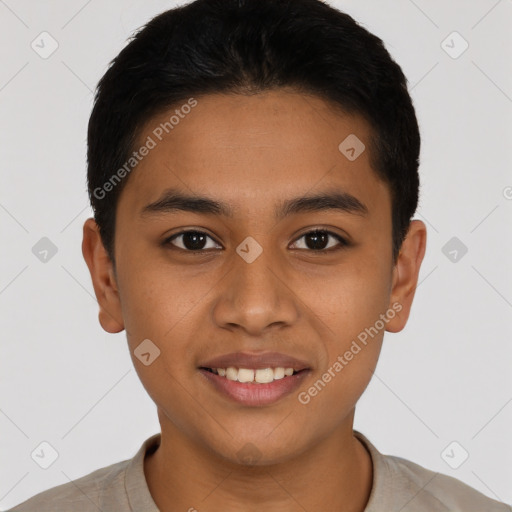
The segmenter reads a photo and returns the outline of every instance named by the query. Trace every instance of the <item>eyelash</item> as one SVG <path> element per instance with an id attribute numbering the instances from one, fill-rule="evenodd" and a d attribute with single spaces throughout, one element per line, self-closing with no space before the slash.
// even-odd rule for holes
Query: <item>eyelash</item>
<path id="1" fill-rule="evenodd" d="M 304 251 L 312 252 L 316 254 L 321 254 L 334 252 L 348 247 L 351 244 L 345 239 L 336 233 L 335 233 L 326 229 L 321 229 L 317 228 L 302 234 L 302 235 L 295 240 L 294 243 L 306 236 L 313 233 L 323 233 L 336 239 L 339 243 L 338 247 L 332 248 L 313 250 L 315 249 L 297 249 Z M 212 237 L 205 232 L 198 230 L 193 229 L 189 230 L 185 230 L 174 234 L 170 237 L 166 238 L 162 243 L 162 246 L 194 254 L 200 254 L 208 251 L 208 249 L 190 250 L 175 246 L 172 241 L 182 235 L 189 233 L 195 233 L 201 235 L 205 235 L 216 243 L 219 244 Z"/>

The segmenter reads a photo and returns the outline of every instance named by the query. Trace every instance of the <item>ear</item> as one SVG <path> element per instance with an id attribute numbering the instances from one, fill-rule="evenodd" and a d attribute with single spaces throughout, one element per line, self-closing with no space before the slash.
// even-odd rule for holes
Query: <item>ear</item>
<path id="1" fill-rule="evenodd" d="M 396 316 L 387 323 L 386 330 L 390 332 L 400 332 L 405 326 L 409 316 L 417 284 L 420 267 L 424 257 L 426 246 L 426 225 L 421 221 L 417 220 L 413 220 L 410 224 L 408 232 L 402 244 L 393 272 L 392 286 L 389 307 L 397 312 Z"/>
<path id="2" fill-rule="evenodd" d="M 99 321 L 103 329 L 110 333 L 118 333 L 124 329 L 124 324 L 120 300 L 113 265 L 105 249 L 101 239 L 98 226 L 93 218 L 88 218 L 84 224 L 83 230 L 82 253 L 89 269 L 95 293 L 99 306 Z"/>

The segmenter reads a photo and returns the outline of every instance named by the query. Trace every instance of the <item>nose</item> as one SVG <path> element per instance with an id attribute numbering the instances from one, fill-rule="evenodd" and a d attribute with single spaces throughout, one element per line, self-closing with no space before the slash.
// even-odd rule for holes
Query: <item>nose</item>
<path id="1" fill-rule="evenodd" d="M 218 297 L 214 304 L 213 311 L 213 317 L 215 322 L 219 327 L 231 329 L 242 329 L 248 334 L 255 336 L 261 335 L 267 330 L 272 328 L 289 326 L 296 322 L 299 316 L 298 299 L 286 282 L 287 278 L 284 271 L 270 251 L 264 249 L 257 259 L 249 263 L 237 254 L 233 254 L 233 265 L 231 269 L 222 281 Z"/>

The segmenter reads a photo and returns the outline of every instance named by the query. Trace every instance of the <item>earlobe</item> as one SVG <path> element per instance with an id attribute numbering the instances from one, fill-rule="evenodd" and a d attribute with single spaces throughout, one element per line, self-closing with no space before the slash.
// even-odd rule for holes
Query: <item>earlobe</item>
<path id="1" fill-rule="evenodd" d="M 409 316 L 418 281 L 419 272 L 424 256 L 426 248 L 426 225 L 421 221 L 417 220 L 413 220 L 410 224 L 407 235 L 402 244 L 398 258 L 393 271 L 393 277 L 390 301 L 389 307 L 395 309 L 397 312 L 396 316 L 387 323 L 386 330 L 390 332 L 400 332 L 405 326 Z M 400 304 L 401 308 L 396 305 Z"/>
<path id="2" fill-rule="evenodd" d="M 118 333 L 124 329 L 124 324 L 118 289 L 112 262 L 102 242 L 98 226 L 93 218 L 88 218 L 84 224 L 83 230 L 82 253 L 90 272 L 93 285 L 99 308 L 99 321 L 103 329 L 110 333 Z"/>

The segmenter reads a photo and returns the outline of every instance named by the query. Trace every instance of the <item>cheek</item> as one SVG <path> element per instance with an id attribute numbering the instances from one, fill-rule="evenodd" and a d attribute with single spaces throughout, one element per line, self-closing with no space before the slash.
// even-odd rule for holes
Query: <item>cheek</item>
<path id="1" fill-rule="evenodd" d="M 330 335 L 336 343 L 346 341 L 356 336 L 362 330 L 374 324 L 379 317 L 388 307 L 392 274 L 387 265 L 368 257 L 359 254 L 345 264 L 338 266 L 323 277 L 305 280 L 300 293 L 304 301 L 326 325 L 330 327 Z"/>
<path id="2" fill-rule="evenodd" d="M 153 338 L 163 342 L 171 336 L 175 329 L 189 321 L 190 313 L 204 301 L 205 291 L 212 287 L 212 275 L 192 276 L 169 265 L 153 261 L 149 263 L 145 262 L 143 258 L 130 257 L 124 259 L 122 269 L 119 278 L 122 311 L 127 331 L 133 337 Z"/>
<path id="3" fill-rule="evenodd" d="M 377 362 L 381 347 L 385 324 L 380 315 L 387 315 L 391 278 L 390 261 L 382 261 L 370 253 L 366 255 L 360 254 L 349 263 L 339 266 L 339 270 L 330 274 L 330 278 L 322 280 L 322 287 L 310 281 L 305 298 L 308 305 L 322 321 L 323 326 L 321 340 L 327 355 L 318 369 L 322 382 L 327 381 L 326 392 L 322 391 L 323 400 L 331 400 L 340 405 L 340 410 L 353 404 L 367 386 Z"/>
<path id="4" fill-rule="evenodd" d="M 133 364 L 141 382 L 152 400 L 168 414 L 176 425 L 180 424 L 185 410 L 199 422 L 201 418 L 201 411 L 190 407 L 190 397 L 186 390 L 194 369 L 190 362 L 190 344 L 193 319 L 201 311 L 201 304 L 204 299 L 204 290 L 194 286 L 194 281 L 180 273 L 155 265 L 137 264 L 138 258 L 126 259 L 120 277 L 120 283 L 122 310 L 125 321 L 127 339 Z"/>
<path id="5" fill-rule="evenodd" d="M 318 415 L 323 418 L 322 428 L 330 428 L 346 417 L 366 388 L 376 367 L 382 344 L 383 334 L 381 315 L 385 314 L 389 298 L 385 279 L 378 280 L 378 276 L 368 273 L 363 276 L 352 275 L 343 279 L 327 281 L 321 292 L 309 290 L 308 300 L 315 302 L 315 310 L 328 329 L 323 329 L 320 339 L 326 355 L 316 370 L 315 379 L 309 382 L 307 387 L 301 390 L 302 404 L 314 417 Z"/>

